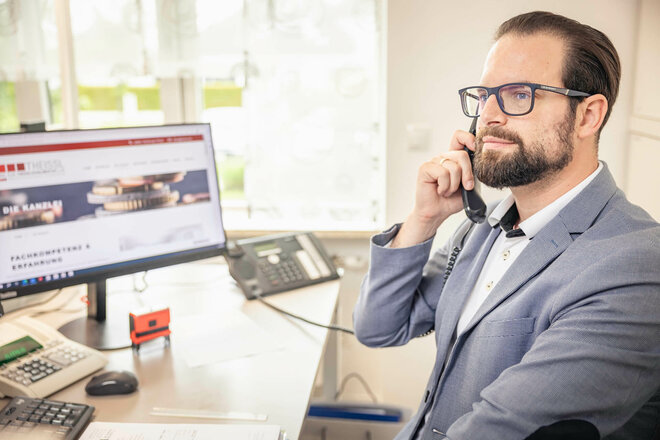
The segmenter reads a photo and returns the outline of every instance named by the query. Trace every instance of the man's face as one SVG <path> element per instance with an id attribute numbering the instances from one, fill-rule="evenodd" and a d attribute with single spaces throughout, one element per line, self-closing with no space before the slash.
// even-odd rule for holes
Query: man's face
<path id="1" fill-rule="evenodd" d="M 503 113 L 499 107 L 495 96 L 490 96 L 481 113 L 476 144 L 474 171 L 478 179 L 488 186 L 499 188 L 527 185 L 541 180 L 556 173 L 568 165 L 573 157 L 573 136 L 576 113 L 570 111 L 569 98 L 555 93 L 536 90 L 533 112 L 520 116 L 509 116 Z M 497 41 L 488 55 L 480 85 L 492 87 L 515 82 L 528 82 L 563 87 L 561 76 L 564 50 L 564 43 L 557 38 L 546 34 L 520 36 L 508 34 Z"/>

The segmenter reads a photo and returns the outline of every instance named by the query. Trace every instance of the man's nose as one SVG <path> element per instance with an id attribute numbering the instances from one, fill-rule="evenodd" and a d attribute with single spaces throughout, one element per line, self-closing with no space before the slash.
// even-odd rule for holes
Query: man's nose
<path id="1" fill-rule="evenodd" d="M 506 116 L 503 112 L 498 103 L 497 98 L 493 93 L 487 99 L 481 110 L 480 115 L 481 124 L 487 126 L 500 125 L 506 122 Z"/>

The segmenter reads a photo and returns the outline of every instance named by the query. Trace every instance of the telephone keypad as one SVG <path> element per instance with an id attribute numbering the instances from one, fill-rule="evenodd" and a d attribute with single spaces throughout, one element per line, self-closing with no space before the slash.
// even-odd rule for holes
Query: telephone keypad
<path id="1" fill-rule="evenodd" d="M 293 283 L 305 279 L 303 274 L 296 263 L 296 262 L 285 254 L 280 256 L 278 263 L 274 264 L 268 259 L 263 259 L 258 262 L 259 266 L 263 273 L 272 285 L 276 286 L 282 283 L 287 284 Z"/>
<path id="2" fill-rule="evenodd" d="M 59 341 L 51 341 L 42 349 L 37 351 L 17 365 L 12 365 L 7 368 L 2 368 L 0 375 L 23 385 L 28 386 L 53 374 L 65 367 L 85 358 L 89 355 L 82 350 L 78 350 Z"/>

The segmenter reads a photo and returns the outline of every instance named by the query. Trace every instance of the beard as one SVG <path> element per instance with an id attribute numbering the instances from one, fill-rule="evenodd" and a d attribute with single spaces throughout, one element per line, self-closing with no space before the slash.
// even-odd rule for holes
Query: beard
<path id="1" fill-rule="evenodd" d="M 568 165 L 573 157 L 574 146 L 572 141 L 575 119 L 575 112 L 569 111 L 566 118 L 557 125 L 555 142 L 559 148 L 557 155 L 550 157 L 545 152 L 546 147 L 550 145 L 549 139 L 539 139 L 526 144 L 516 133 L 498 126 L 488 127 L 481 130 L 476 138 L 476 145 L 473 168 L 475 176 L 485 185 L 499 189 L 526 185 L 537 182 L 560 171 Z M 492 136 L 515 143 L 515 151 L 503 153 L 498 151 L 483 150 L 483 139 L 487 136 Z"/>

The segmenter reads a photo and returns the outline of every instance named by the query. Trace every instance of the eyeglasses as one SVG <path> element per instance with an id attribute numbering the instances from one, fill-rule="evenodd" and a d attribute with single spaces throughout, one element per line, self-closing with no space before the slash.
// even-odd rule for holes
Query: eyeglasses
<path id="1" fill-rule="evenodd" d="M 561 94 L 570 97 L 587 97 L 592 95 L 587 93 L 569 89 L 531 83 L 511 83 L 493 87 L 474 86 L 460 89 L 459 93 L 464 114 L 469 117 L 479 117 L 488 99 L 491 95 L 495 95 L 500 108 L 502 112 L 510 116 L 521 116 L 530 113 L 534 107 L 535 95 L 536 90 L 541 90 Z"/>

